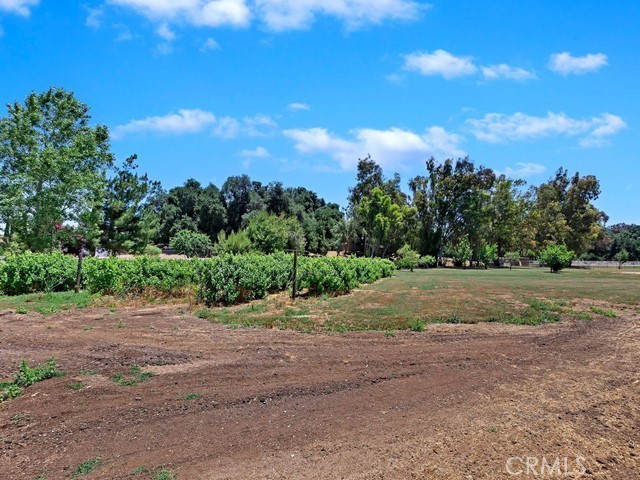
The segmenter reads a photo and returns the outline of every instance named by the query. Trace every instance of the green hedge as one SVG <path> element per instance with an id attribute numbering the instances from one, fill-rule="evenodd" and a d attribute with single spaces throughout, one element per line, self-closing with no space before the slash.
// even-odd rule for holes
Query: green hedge
<path id="1" fill-rule="evenodd" d="M 285 253 L 275 253 L 270 255 L 253 254 L 241 255 L 230 254 L 204 260 L 182 260 L 139 257 L 132 259 L 109 258 L 105 259 L 87 258 L 83 264 L 83 287 L 94 293 L 113 295 L 131 295 L 153 290 L 169 294 L 181 293 L 181 289 L 198 287 L 198 299 L 208 305 L 233 304 L 264 298 L 267 294 L 283 291 L 291 287 L 293 271 L 293 256 Z M 393 274 L 394 264 L 387 260 L 360 258 L 315 258 L 299 257 L 297 288 L 315 294 L 326 294 L 335 295 L 348 293 L 362 283 L 370 283 Z M 12 295 L 37 292 L 68 291 L 74 289 L 77 264 L 77 258 L 56 253 L 44 254 L 28 254 L 9 257 L 0 264 L 0 287 L 3 294 Z"/>
<path id="2" fill-rule="evenodd" d="M 142 293 L 146 290 L 153 289 L 168 294 L 180 289 L 191 286 L 197 282 L 197 260 L 183 260 L 154 258 L 145 256 L 132 259 L 109 258 L 105 259 L 89 259 L 84 263 L 83 272 L 84 286 L 92 293 L 125 295 Z"/>
<path id="3" fill-rule="evenodd" d="M 23 253 L 25 254 L 7 256 L 4 261 L 0 263 L 0 291 L 6 295 L 17 295 L 42 292 L 68 291 L 74 289 L 77 269 L 77 258 L 59 253 Z"/>

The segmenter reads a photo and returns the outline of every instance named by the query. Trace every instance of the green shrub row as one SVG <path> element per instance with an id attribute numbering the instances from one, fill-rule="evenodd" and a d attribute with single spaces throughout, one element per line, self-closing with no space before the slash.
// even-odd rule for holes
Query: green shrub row
<path id="1" fill-rule="evenodd" d="M 206 260 L 199 264 L 199 279 L 200 283 L 199 300 L 210 306 L 218 304 L 233 304 L 264 298 L 266 294 L 286 290 L 291 285 L 293 270 L 293 259 L 291 255 L 276 253 L 271 255 L 243 255 L 239 256 L 227 255 Z M 326 294 L 335 295 L 348 293 L 362 283 L 371 283 L 381 278 L 391 276 L 396 268 L 391 261 L 377 259 L 315 258 L 300 257 L 298 263 L 297 290 L 307 290 L 313 294 Z"/>
<path id="2" fill-rule="evenodd" d="M 283 291 L 291 286 L 293 271 L 293 258 L 291 254 L 275 253 L 270 255 L 253 254 L 241 255 L 229 254 L 204 260 L 182 260 L 139 257 L 132 259 L 109 258 L 105 259 L 87 258 L 83 265 L 83 287 L 94 293 L 113 295 L 130 295 L 152 290 L 167 294 L 180 293 L 180 289 L 198 287 L 198 299 L 208 305 L 240 303 L 263 298 L 269 293 Z M 313 294 L 326 294 L 335 295 L 348 293 L 362 283 L 371 283 L 381 278 L 391 276 L 395 268 L 393 263 L 387 260 L 362 258 L 315 258 L 299 257 L 297 290 L 307 290 Z M 11 295 L 39 292 L 68 291 L 74 289 L 77 261 L 75 257 L 52 253 L 48 254 L 27 254 L 8 257 L 5 262 L 0 263 L 0 288 L 4 294 Z"/>
<path id="3" fill-rule="evenodd" d="M 197 282 L 196 264 L 198 260 L 163 259 L 143 256 L 132 259 L 109 258 L 105 259 L 90 259 L 84 263 L 83 276 L 84 286 L 92 293 L 98 293 L 112 295 L 129 295 L 138 294 L 148 290 L 155 290 L 167 294 L 171 294 L 183 288 L 191 286 Z"/>
<path id="4" fill-rule="evenodd" d="M 3 295 L 15 295 L 42 292 L 68 291 L 74 289 L 77 270 L 77 258 L 60 253 L 23 253 L 25 254 L 7 256 L 5 260 L 0 263 L 0 290 Z"/>

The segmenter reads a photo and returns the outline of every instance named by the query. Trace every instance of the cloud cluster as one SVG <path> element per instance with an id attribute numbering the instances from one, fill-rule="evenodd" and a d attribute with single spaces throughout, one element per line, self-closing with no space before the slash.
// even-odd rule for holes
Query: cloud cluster
<path id="1" fill-rule="evenodd" d="M 549 64 L 549 68 L 553 71 L 562 75 L 567 76 L 572 74 L 579 75 L 597 71 L 604 66 L 608 65 L 608 57 L 604 54 L 600 53 L 596 54 L 588 54 L 582 57 L 574 57 L 568 52 L 564 52 L 551 55 Z"/>
<path id="2" fill-rule="evenodd" d="M 308 28 L 314 21 L 316 17 L 322 15 L 340 19 L 350 30 L 364 25 L 381 23 L 386 20 L 409 20 L 417 18 L 425 6 L 414 0 L 252 0 L 106 0 L 111 4 L 132 9 L 154 21 L 163 22 L 184 22 L 198 26 L 217 27 L 223 26 L 244 27 L 250 25 L 253 19 L 257 17 L 269 29 L 275 32 Z"/>
<path id="3" fill-rule="evenodd" d="M 24 16 L 30 16 L 31 8 L 38 5 L 40 0 L 0 0 L 0 11 L 5 11 L 18 14 Z"/>
<path id="4" fill-rule="evenodd" d="M 151 133 L 169 135 L 175 135 L 194 134 L 209 131 L 212 135 L 226 139 L 231 139 L 240 136 L 258 137 L 272 135 L 278 124 L 269 116 L 260 114 L 255 116 L 238 119 L 227 116 L 218 118 L 213 113 L 198 109 L 183 109 L 161 116 L 154 116 L 132 121 L 126 124 L 115 127 L 112 133 L 114 139 L 120 139 L 130 134 Z"/>
<path id="5" fill-rule="evenodd" d="M 517 162 L 515 168 L 508 167 L 503 170 L 497 170 L 496 173 L 500 174 L 504 174 L 506 177 L 523 179 L 542 174 L 548 169 L 543 165 L 535 163 Z"/>
<path id="6" fill-rule="evenodd" d="M 626 123 L 620 117 L 607 113 L 588 119 L 576 119 L 569 117 L 563 113 L 550 113 L 543 117 L 532 116 L 519 112 L 511 115 L 496 113 L 490 113 L 479 119 L 471 119 L 467 121 L 472 133 L 478 140 L 492 143 L 503 143 L 557 135 L 570 137 L 582 135 L 580 143 L 582 147 L 590 147 L 607 145 L 609 137 L 626 128 Z"/>
<path id="7" fill-rule="evenodd" d="M 480 72 L 485 80 L 491 80 L 504 79 L 520 81 L 535 79 L 537 75 L 522 68 L 512 66 L 505 64 L 478 67 L 474 62 L 473 58 L 469 56 L 457 56 L 441 49 L 430 52 L 414 52 L 404 56 L 404 69 L 410 71 L 414 71 L 426 76 L 441 76 L 446 79 L 449 80 L 461 77 L 475 75 Z"/>
<path id="8" fill-rule="evenodd" d="M 359 129 L 351 132 L 352 138 L 348 139 L 343 138 L 323 128 L 297 129 L 284 130 L 284 135 L 294 141 L 295 148 L 302 154 L 326 154 L 339 163 L 340 169 L 350 171 L 355 170 L 358 158 L 371 154 L 383 168 L 394 169 L 403 169 L 422 162 L 431 156 L 459 157 L 466 154 L 458 147 L 462 140 L 459 135 L 447 132 L 443 127 L 434 126 L 421 133 L 395 128 L 386 130 L 366 129 Z"/>

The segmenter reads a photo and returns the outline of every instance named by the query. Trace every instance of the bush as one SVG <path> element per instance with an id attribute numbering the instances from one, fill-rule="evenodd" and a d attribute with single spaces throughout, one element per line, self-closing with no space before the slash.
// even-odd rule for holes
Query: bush
<path id="1" fill-rule="evenodd" d="M 199 278 L 201 283 L 198 299 L 209 306 L 220 304 L 233 304 L 263 298 L 268 294 L 286 290 L 291 285 L 293 272 L 293 256 L 282 252 L 269 255 L 227 255 L 205 260 L 198 265 Z M 384 277 L 392 276 L 395 266 L 388 260 L 360 258 L 356 259 L 338 258 L 316 258 L 300 257 L 298 263 L 297 290 L 307 290 L 312 294 L 343 294 L 349 292 L 361 283 L 370 283 Z"/>
<path id="2" fill-rule="evenodd" d="M 214 250 L 217 255 L 230 254 L 242 254 L 249 253 L 252 248 L 251 242 L 245 231 L 230 233 L 227 237 L 226 232 L 222 231 L 218 234 L 216 246 L 214 246 Z"/>
<path id="3" fill-rule="evenodd" d="M 552 244 L 548 246 L 540 252 L 539 259 L 542 264 L 550 267 L 551 272 L 557 272 L 569 266 L 575 257 L 575 256 L 573 251 L 569 251 L 565 245 Z"/>
<path id="4" fill-rule="evenodd" d="M 397 251 L 398 258 L 396 261 L 396 267 L 399 269 L 410 269 L 411 272 L 416 268 L 420 257 L 418 253 L 412 249 L 411 249 L 410 245 L 406 244 Z"/>
<path id="5" fill-rule="evenodd" d="M 18 295 L 30 293 L 68 291 L 74 289 L 77 270 L 77 258 L 59 253 L 28 253 L 7 256 L 4 262 L 0 263 L 0 290 L 7 295 Z"/>
<path id="6" fill-rule="evenodd" d="M 152 256 L 156 257 L 162 254 L 162 249 L 156 246 L 152 245 L 149 245 L 144 248 L 143 253 L 144 255 L 148 256 Z"/>
<path id="7" fill-rule="evenodd" d="M 182 230 L 175 235 L 170 241 L 170 248 L 176 252 L 176 253 L 183 254 L 190 258 L 199 257 L 205 257 L 209 255 L 213 246 L 210 238 L 205 234 L 195 232 L 187 230 Z"/>
<path id="8" fill-rule="evenodd" d="M 177 290 L 196 284 L 197 278 L 196 265 L 199 261 L 193 260 L 163 259 L 151 257 L 138 257 L 134 259 L 123 259 L 111 257 L 106 259 L 89 259 L 85 262 L 83 271 L 85 285 L 91 293 L 112 294 L 124 295 L 142 293 L 146 290 L 157 290 L 165 294 L 175 294 Z"/>
<path id="9" fill-rule="evenodd" d="M 436 267 L 437 261 L 435 257 L 430 255 L 424 255 L 419 258 L 417 264 L 416 263 L 416 268 L 423 269 Z"/>

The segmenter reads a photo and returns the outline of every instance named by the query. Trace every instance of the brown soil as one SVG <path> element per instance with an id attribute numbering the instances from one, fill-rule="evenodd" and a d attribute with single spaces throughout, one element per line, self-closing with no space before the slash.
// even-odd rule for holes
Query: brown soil
<path id="1" fill-rule="evenodd" d="M 2 479 L 70 478 L 78 465 L 90 458 L 101 457 L 102 465 L 84 479 L 154 478 L 152 473 L 133 475 L 134 469 L 145 466 L 152 472 L 164 467 L 176 473 L 178 479 L 440 479 L 573 478 L 580 476 L 540 476 L 540 469 L 514 477 L 505 471 L 509 457 L 523 457 L 510 463 L 516 473 L 525 469 L 525 456 L 553 463 L 557 457 L 567 458 L 569 470 L 577 470 L 577 457 L 583 457 L 588 471 L 580 478 L 623 480 L 640 478 L 640 316 L 627 310 L 617 318 L 531 327 L 492 324 L 468 325 L 432 325 L 423 333 L 397 333 L 394 338 L 378 332 L 325 335 L 258 329 L 232 330 L 183 314 L 174 306 L 143 309 L 86 310 L 52 316 L 0 314 L 0 379 L 10 377 L 21 358 L 40 363 L 54 354 L 66 376 L 29 386 L 22 397 L 0 404 L 0 473 Z M 148 381 L 129 387 L 115 384 L 110 377 L 135 365 L 157 374 Z M 82 390 L 68 388 L 71 381 L 83 381 Z M 199 399 L 183 399 L 188 393 L 200 394 Z M 96 375 L 79 375 L 82 370 L 100 372 Z"/>

